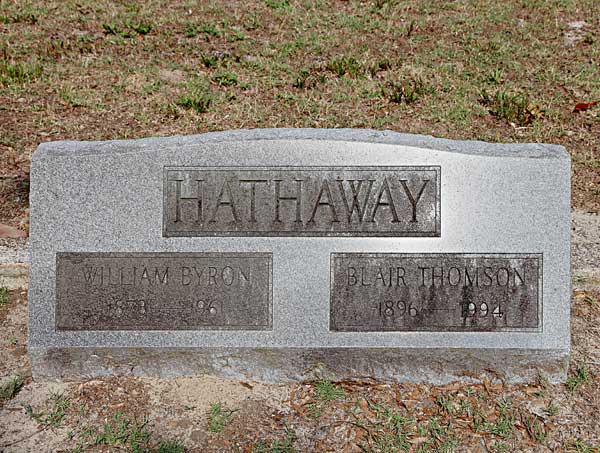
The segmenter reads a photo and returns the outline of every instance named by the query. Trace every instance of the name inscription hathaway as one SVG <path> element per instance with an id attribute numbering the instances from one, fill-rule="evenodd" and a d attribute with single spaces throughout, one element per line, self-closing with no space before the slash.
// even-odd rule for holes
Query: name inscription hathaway
<path id="1" fill-rule="evenodd" d="M 307 236 L 440 236 L 440 166 L 395 166 L 386 167 L 164 167 L 163 236 Z"/>

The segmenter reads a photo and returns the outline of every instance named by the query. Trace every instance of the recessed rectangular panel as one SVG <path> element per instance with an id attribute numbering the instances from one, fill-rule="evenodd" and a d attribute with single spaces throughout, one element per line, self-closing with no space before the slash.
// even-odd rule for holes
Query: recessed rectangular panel
<path id="1" fill-rule="evenodd" d="M 440 236 L 440 166 L 349 167 L 333 167 L 164 167 L 163 236 L 409 236 Z"/>
<path id="2" fill-rule="evenodd" d="M 541 330 L 542 296 L 542 256 L 538 254 L 465 254 L 335 253 L 331 256 L 331 285 L 330 330 L 337 331 L 467 331 Z"/>
<path id="3" fill-rule="evenodd" d="M 271 330 L 272 325 L 272 254 L 256 253 L 58 253 L 56 271 L 56 330 L 192 330 L 215 329 Z"/>

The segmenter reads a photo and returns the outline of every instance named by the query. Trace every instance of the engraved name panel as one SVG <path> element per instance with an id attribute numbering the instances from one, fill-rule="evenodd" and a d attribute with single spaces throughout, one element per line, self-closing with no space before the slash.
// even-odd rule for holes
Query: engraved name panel
<path id="1" fill-rule="evenodd" d="M 394 167 L 264 167 L 258 168 L 226 167 L 164 167 L 163 236 L 440 236 L 440 166 Z"/>
<path id="2" fill-rule="evenodd" d="M 542 254 L 460 254 L 334 253 L 331 257 L 331 286 L 330 331 L 500 331 L 509 330 L 541 331 L 542 287 Z"/>
<path id="3" fill-rule="evenodd" d="M 58 253 L 56 275 L 56 330 L 178 330 L 225 329 L 272 330 L 272 254 L 262 253 Z"/>

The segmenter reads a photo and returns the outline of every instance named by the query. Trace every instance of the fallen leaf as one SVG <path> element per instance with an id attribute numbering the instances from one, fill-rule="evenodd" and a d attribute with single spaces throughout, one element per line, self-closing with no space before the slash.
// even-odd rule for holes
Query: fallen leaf
<path id="1" fill-rule="evenodd" d="M 584 111 L 597 104 L 599 102 L 597 101 L 591 101 L 593 102 L 585 103 L 580 103 L 576 104 L 573 111 L 574 113 L 577 112 Z"/>

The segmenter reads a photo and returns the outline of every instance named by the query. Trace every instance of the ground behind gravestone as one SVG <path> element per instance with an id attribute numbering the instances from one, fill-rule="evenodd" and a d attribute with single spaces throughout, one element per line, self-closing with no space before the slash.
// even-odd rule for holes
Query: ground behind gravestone
<path id="1" fill-rule="evenodd" d="M 111 2 L 107 0 L 1 0 L 0 11 L 0 177 L 0 202 L 0 223 L 27 230 L 29 156 L 40 142 L 63 139 L 98 140 L 193 133 L 240 128 L 271 127 L 351 127 L 385 129 L 450 138 L 510 142 L 545 142 L 565 145 L 573 157 L 573 205 L 580 210 L 600 211 L 600 102 L 600 50 L 600 3 L 596 0 L 496 0 L 431 2 L 418 0 L 328 1 L 309 2 L 300 0 Z"/>

